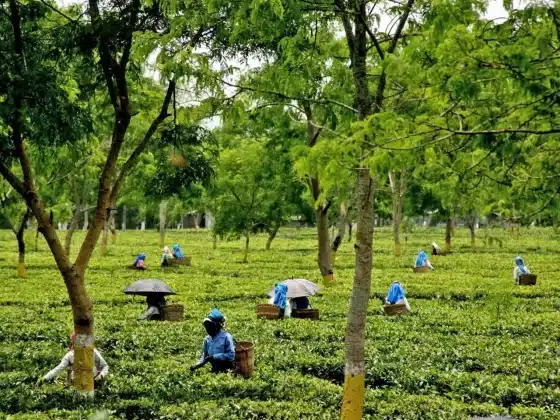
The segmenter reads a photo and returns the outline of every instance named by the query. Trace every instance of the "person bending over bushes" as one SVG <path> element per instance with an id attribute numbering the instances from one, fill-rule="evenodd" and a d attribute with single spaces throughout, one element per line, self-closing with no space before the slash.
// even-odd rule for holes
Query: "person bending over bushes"
<path id="1" fill-rule="evenodd" d="M 46 375 L 39 379 L 38 383 L 49 381 L 56 379 L 63 371 L 68 371 L 69 373 L 67 386 L 71 384 L 74 378 L 74 373 L 72 368 L 74 363 L 74 342 L 76 338 L 76 333 L 74 332 L 70 338 L 71 342 L 70 349 L 63 358 L 58 366 L 51 370 Z M 101 381 L 108 375 L 109 367 L 107 363 L 103 358 L 100 352 L 96 349 L 94 349 L 94 364 L 93 368 L 94 380 L 97 382 Z"/>
<path id="2" fill-rule="evenodd" d="M 521 257 L 517 256 L 514 260 L 516 265 L 515 266 L 513 270 L 513 274 L 514 282 L 519 285 L 519 279 L 520 275 L 529 274 L 531 274 L 528 268 L 524 263 Z"/>
<path id="3" fill-rule="evenodd" d="M 426 266 L 433 270 L 434 268 L 431 264 L 425 251 L 421 250 L 418 254 L 415 261 L 415 267 L 417 268 Z"/>
<path id="4" fill-rule="evenodd" d="M 145 312 L 138 317 L 139 320 L 162 320 L 163 314 L 163 308 L 166 304 L 165 296 L 160 293 L 151 293 L 146 296 L 146 301 L 148 308 Z"/>
<path id="5" fill-rule="evenodd" d="M 232 336 L 227 332 L 223 330 L 226 320 L 223 314 L 217 309 L 213 309 L 203 323 L 205 329 L 208 334 L 204 339 L 202 353 L 199 362 L 191 367 L 191 371 L 195 371 L 209 363 L 212 367 L 211 371 L 214 373 L 226 372 L 234 369 L 235 359 L 235 349 Z"/>
<path id="6" fill-rule="evenodd" d="M 405 296 L 405 292 L 403 287 L 401 283 L 395 280 L 390 286 L 387 295 L 385 299 L 385 304 L 392 305 L 400 304 L 404 304 L 406 308 L 407 312 L 412 311 Z"/>
<path id="7" fill-rule="evenodd" d="M 136 256 L 135 260 L 132 265 L 132 268 L 140 270 L 144 270 L 148 267 L 145 266 L 146 255 L 145 253 L 141 253 Z"/>
<path id="8" fill-rule="evenodd" d="M 162 255 L 160 265 L 163 266 L 161 267 L 170 265 L 170 261 L 174 258 L 168 246 L 165 246 L 163 250 L 163 254 Z"/>

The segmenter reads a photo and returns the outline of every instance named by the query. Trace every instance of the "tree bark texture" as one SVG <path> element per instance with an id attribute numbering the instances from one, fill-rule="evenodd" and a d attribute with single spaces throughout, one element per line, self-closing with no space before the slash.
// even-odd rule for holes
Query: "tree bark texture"
<path id="1" fill-rule="evenodd" d="M 276 226 L 274 227 L 268 231 L 268 236 L 265 250 L 269 250 L 271 249 L 271 245 L 276 236 L 279 229 L 279 228 L 280 227 Z"/>
<path id="2" fill-rule="evenodd" d="M 359 174 L 358 193 L 357 224 L 355 248 L 356 252 L 355 261 L 355 274 L 348 316 L 345 341 L 346 351 L 344 393 L 342 412 L 342 419 L 361 419 L 365 392 L 365 327 L 371 284 L 373 233 L 373 182 L 368 169 L 364 167 Z"/>
<path id="3" fill-rule="evenodd" d="M 321 207 L 316 208 L 316 218 L 318 237 L 318 262 L 321 274 L 327 285 L 332 279 L 328 276 L 333 274 L 331 272 L 330 255 L 329 230 L 328 219 L 328 207 L 319 206 Z"/>

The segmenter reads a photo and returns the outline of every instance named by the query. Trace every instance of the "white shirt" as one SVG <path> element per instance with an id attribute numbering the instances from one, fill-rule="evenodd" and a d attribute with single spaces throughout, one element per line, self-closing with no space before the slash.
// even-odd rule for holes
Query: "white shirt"
<path id="1" fill-rule="evenodd" d="M 50 380 L 57 377 L 61 373 L 66 369 L 72 369 L 72 366 L 74 362 L 74 350 L 70 350 L 63 358 L 60 364 L 52 370 L 46 374 L 43 378 L 45 380 Z M 94 365 L 93 369 L 94 379 L 100 379 L 106 377 L 108 373 L 109 369 L 108 365 L 101 355 L 97 349 L 94 349 Z M 73 380 L 73 371 L 71 370 L 71 377 Z"/>
<path id="2" fill-rule="evenodd" d="M 150 319 L 154 316 L 156 315 L 160 315 L 160 312 L 158 308 L 154 306 L 150 306 L 145 312 L 138 317 L 139 320 Z"/>

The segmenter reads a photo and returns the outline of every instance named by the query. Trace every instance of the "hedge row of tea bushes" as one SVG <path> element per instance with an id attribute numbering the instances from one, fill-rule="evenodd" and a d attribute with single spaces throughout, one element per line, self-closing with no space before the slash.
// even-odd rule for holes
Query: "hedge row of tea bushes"
<path id="1" fill-rule="evenodd" d="M 207 232 L 171 232 L 168 243 L 179 242 L 193 258 L 194 266 L 158 270 L 158 235 L 154 232 L 123 233 L 105 258 L 95 257 L 86 276 L 95 307 L 97 345 L 110 365 L 110 377 L 91 404 L 79 400 L 59 382 L 38 386 L 35 380 L 58 363 L 66 350 L 71 329 L 71 315 L 65 288 L 44 243 L 28 256 L 27 279 L 15 278 L 16 246 L 9 232 L 0 232 L 0 418 L 20 419 L 157 419 L 338 418 L 344 372 L 344 336 L 347 307 L 353 279 L 353 249 L 345 242 L 336 262 L 339 284 L 311 300 L 321 313 L 320 322 L 301 320 L 270 321 L 256 320 L 254 306 L 262 302 L 275 281 L 298 276 L 319 282 L 313 230 L 283 230 L 269 252 L 263 251 L 265 238 L 256 239 L 249 264 L 241 264 L 241 243 L 221 243 L 215 252 Z M 504 234 L 504 247 L 471 250 L 467 232 L 458 231 L 453 255 L 432 259 L 437 271 L 418 276 L 409 270 L 416 252 L 444 234 L 436 230 L 411 233 L 402 258 L 393 258 L 389 229 L 376 232 L 374 283 L 368 316 L 366 360 L 367 364 L 365 417 L 373 419 L 435 419 L 507 414 L 526 419 L 560 418 L 560 282 L 555 278 L 560 266 L 560 246 L 552 230 L 522 231 L 519 239 Z M 187 369 L 198 358 L 204 333 L 200 320 L 216 305 L 228 316 L 227 328 L 237 339 L 253 341 L 256 346 L 256 374 L 249 380 Z M 124 296 L 121 289 L 140 277 L 162 278 L 181 294 L 171 299 L 185 305 L 186 315 L 183 323 L 140 323 L 135 319 L 144 308 L 142 299 Z M 383 317 L 379 299 L 394 279 L 403 280 L 414 314 L 399 318 Z M 532 270 L 539 274 L 537 287 L 516 288 L 511 280 L 512 258 L 521 251 Z M 140 250 L 148 253 L 147 265 L 156 267 L 145 274 L 123 269 Z"/>

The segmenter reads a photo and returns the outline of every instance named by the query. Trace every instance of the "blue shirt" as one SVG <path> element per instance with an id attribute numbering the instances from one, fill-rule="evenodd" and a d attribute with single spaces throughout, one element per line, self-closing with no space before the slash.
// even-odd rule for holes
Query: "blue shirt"
<path id="1" fill-rule="evenodd" d="M 210 335 L 206 336 L 203 342 L 203 348 L 201 357 L 199 363 L 201 363 L 209 356 L 213 356 L 214 360 L 225 361 L 235 361 L 235 348 L 231 334 L 221 330 L 213 339 Z"/>

